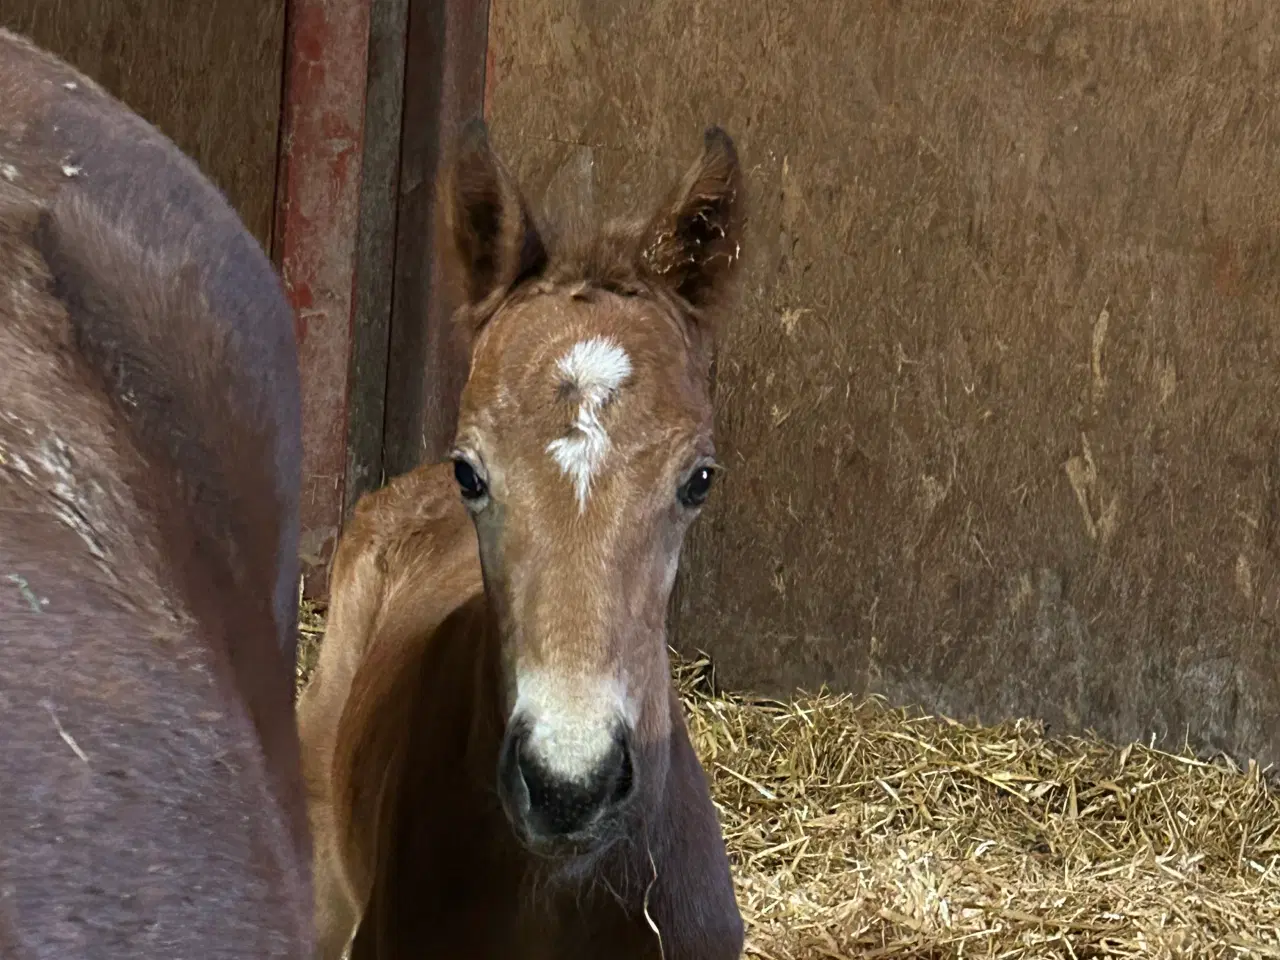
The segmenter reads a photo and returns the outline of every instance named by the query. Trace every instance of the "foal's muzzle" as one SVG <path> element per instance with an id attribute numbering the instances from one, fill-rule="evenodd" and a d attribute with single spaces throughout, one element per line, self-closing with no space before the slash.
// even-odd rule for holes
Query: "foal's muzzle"
<path id="1" fill-rule="evenodd" d="M 537 757 L 529 748 L 528 726 L 517 721 L 509 726 L 500 756 L 498 768 L 498 790 L 507 815 L 520 839 L 534 846 L 554 846 L 562 842 L 581 843 L 595 839 L 599 826 L 625 806 L 636 790 L 630 734 L 619 724 L 611 747 L 591 769 L 572 778 L 553 770 L 545 759 Z"/>

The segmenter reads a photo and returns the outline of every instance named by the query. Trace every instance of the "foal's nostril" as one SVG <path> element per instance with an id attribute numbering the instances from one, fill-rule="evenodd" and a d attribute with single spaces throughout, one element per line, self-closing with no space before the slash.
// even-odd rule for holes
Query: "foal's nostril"
<path id="1" fill-rule="evenodd" d="M 619 740 L 619 750 L 621 757 L 614 786 L 610 800 L 613 805 L 618 806 L 625 802 L 633 791 L 634 781 L 631 751 L 628 738 L 624 737 Z"/>
<path id="2" fill-rule="evenodd" d="M 524 741 L 524 737 L 519 735 L 513 736 L 509 735 L 505 740 L 499 760 L 498 773 L 498 786 L 510 814 L 520 819 L 527 815 L 530 807 L 530 796 L 527 784 L 524 778 L 520 760 L 521 747 Z"/>

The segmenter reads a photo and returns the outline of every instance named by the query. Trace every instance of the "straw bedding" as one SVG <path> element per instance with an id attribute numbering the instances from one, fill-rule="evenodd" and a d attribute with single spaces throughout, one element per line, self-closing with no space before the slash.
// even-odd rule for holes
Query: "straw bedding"
<path id="1" fill-rule="evenodd" d="M 892 709 L 876 699 L 802 695 L 787 703 L 746 699 L 715 690 L 709 662 L 704 659 L 675 666 L 696 747 L 707 768 L 736 873 L 739 901 L 748 925 L 747 956 L 778 960 L 839 960 L 857 957 L 930 958 L 957 957 L 1280 957 L 1280 794 L 1261 770 L 1133 745 L 1117 747 L 1092 737 L 1050 738 L 1031 720 L 984 728 Z M 304 607 L 299 679 L 306 679 L 324 625 L 316 611 Z"/>

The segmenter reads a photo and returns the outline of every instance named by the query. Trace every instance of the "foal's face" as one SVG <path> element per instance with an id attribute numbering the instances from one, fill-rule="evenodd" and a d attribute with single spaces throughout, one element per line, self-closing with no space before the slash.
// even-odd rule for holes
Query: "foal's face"
<path id="1" fill-rule="evenodd" d="M 591 825 L 597 813 L 628 798 L 651 769 L 639 769 L 670 732 L 664 619 L 684 534 L 708 491 L 715 466 L 706 380 L 690 356 L 677 325 L 653 304 L 601 291 L 582 299 L 553 287 L 497 314 L 477 344 L 473 376 L 465 389 L 455 461 L 462 495 L 475 519 L 488 591 L 503 630 L 510 733 L 502 786 L 511 794 L 528 794 L 530 834 L 572 835 Z"/>
<path id="2" fill-rule="evenodd" d="M 685 533 L 711 489 L 715 468 L 708 378 L 709 336 L 700 312 L 736 255 L 738 168 L 731 144 L 721 133 L 708 138 L 707 152 L 669 208 L 613 251 L 619 263 L 594 265 L 604 282 L 551 261 L 517 194 L 482 138 L 474 135 L 464 148 L 455 186 L 453 217 L 460 257 L 469 271 L 474 332 L 470 376 L 463 395 L 453 461 L 461 495 L 475 520 L 488 595 L 501 625 L 507 725 L 498 772 L 498 789 L 520 838 L 535 848 L 582 850 L 608 840 L 628 806 L 656 801 L 662 793 L 672 715 L 664 620 Z"/>

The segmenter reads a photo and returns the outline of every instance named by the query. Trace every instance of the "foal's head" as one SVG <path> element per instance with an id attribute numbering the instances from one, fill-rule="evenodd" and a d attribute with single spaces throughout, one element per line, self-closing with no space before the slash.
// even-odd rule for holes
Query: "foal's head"
<path id="1" fill-rule="evenodd" d="M 712 341 L 709 316 L 727 287 L 738 255 L 742 208 L 741 174 L 733 143 L 719 128 L 707 131 L 702 156 L 648 222 L 612 224 L 589 236 L 549 239 L 542 234 L 478 123 L 464 135 L 449 199 L 452 237 L 466 287 L 466 306 L 459 314 L 473 345 L 453 454 L 460 493 L 475 521 L 488 596 L 502 630 L 501 671 L 507 721 L 498 772 L 498 789 L 517 835 L 534 850 L 587 852 L 616 836 L 626 810 L 644 811 L 663 795 L 672 717 L 664 619 L 684 535 L 708 495 L 716 471 L 709 381 Z"/>

